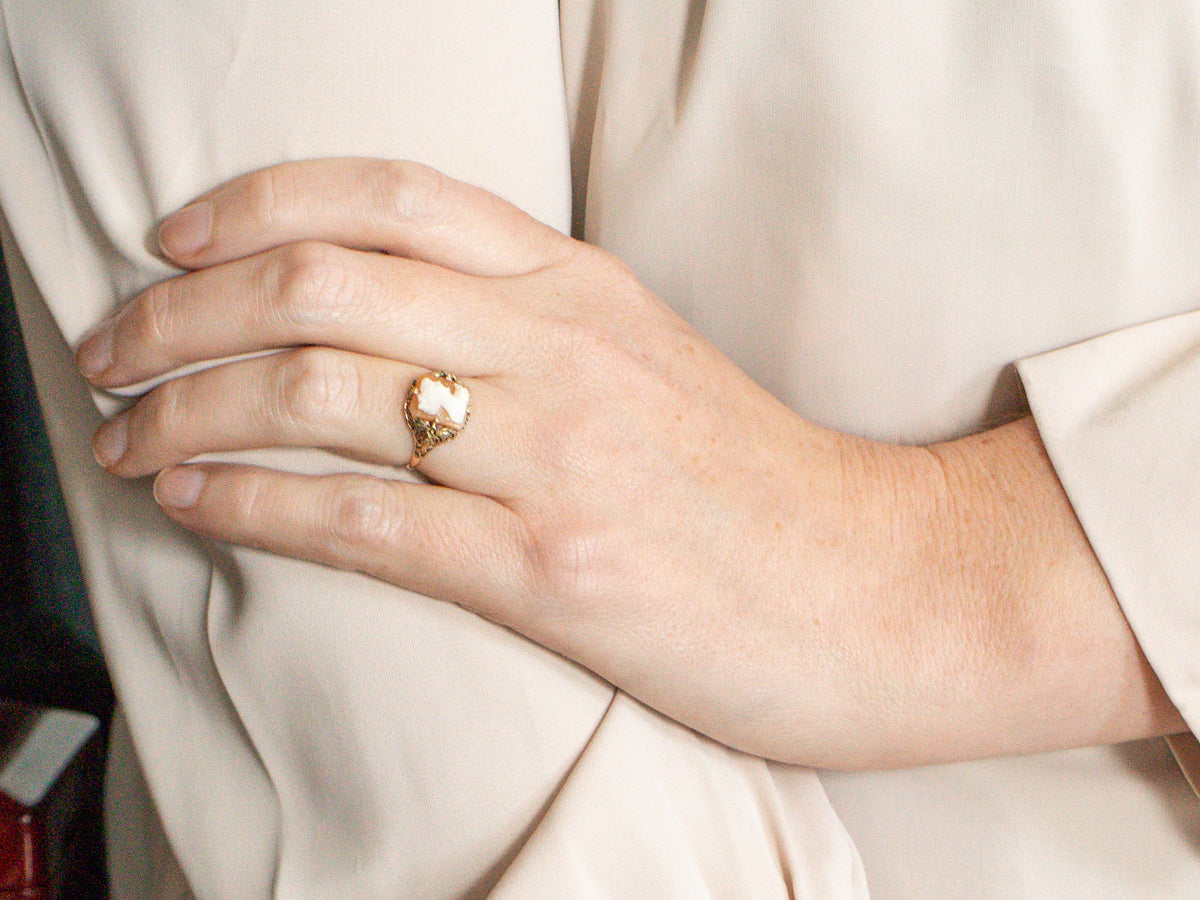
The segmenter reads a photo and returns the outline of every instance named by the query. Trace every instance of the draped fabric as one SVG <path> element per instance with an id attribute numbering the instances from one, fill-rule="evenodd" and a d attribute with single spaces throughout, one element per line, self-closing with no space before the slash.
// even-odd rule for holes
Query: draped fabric
<path id="1" fill-rule="evenodd" d="M 1200 220 L 1195 5 L 1187 2 L 980 2 L 792 4 L 759 2 L 444 2 L 104 2 L 64 6 L 2 0 L 6 40 L 0 64 L 0 195 L 5 255 L 104 650 L 125 715 L 114 744 L 110 805 L 116 897 L 860 897 L 899 897 L 1190 896 L 1200 882 L 1197 803 L 1162 742 L 880 774 L 829 776 L 741 756 L 661 718 L 570 663 L 456 609 L 355 575 L 196 540 L 160 516 L 145 483 L 121 483 L 96 470 L 87 444 L 93 427 L 125 401 L 91 393 L 76 374 L 68 348 L 116 304 L 171 271 L 147 249 L 155 221 L 217 182 L 277 160 L 344 154 L 418 159 L 496 191 L 553 225 L 608 247 L 760 382 L 807 418 L 886 441 L 947 440 L 1033 410 L 1071 497 L 1153 665 L 1184 715 L 1196 722 L 1198 484 L 1189 466 L 1199 385 L 1192 360 Z M 254 460 L 316 473 L 350 465 L 319 453 L 251 454 Z"/>

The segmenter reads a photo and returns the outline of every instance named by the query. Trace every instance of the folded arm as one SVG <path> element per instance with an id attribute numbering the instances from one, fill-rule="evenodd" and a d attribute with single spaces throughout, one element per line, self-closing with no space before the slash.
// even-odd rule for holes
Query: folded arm
<path id="1" fill-rule="evenodd" d="M 1147 664 L 1028 417 L 983 434 L 924 448 L 873 442 L 819 428 L 783 407 L 652 295 L 613 257 L 547 229 L 497 198 L 418 166 L 343 160 L 284 165 L 229 183 L 163 225 L 163 251 L 191 272 L 141 294 L 80 346 L 80 367 L 101 388 L 130 385 L 199 361 L 281 349 L 168 380 L 97 434 L 97 456 L 109 470 L 129 478 L 159 472 L 155 494 L 174 519 L 203 534 L 365 572 L 471 609 L 587 666 L 656 709 L 719 740 L 767 757 L 834 768 L 890 766 L 1114 741 L 1181 730 L 1184 724 Z M 420 467 L 432 484 L 354 476 L 306 477 L 242 466 L 184 462 L 203 452 L 267 446 L 320 446 L 400 466 L 413 449 L 400 410 L 406 388 L 424 370 L 455 372 L 471 390 L 472 417 L 459 438 L 433 450 Z"/>

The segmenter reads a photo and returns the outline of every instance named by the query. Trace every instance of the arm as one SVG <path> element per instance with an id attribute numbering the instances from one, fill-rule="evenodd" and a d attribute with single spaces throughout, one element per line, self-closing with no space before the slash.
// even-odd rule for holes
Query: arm
<path id="1" fill-rule="evenodd" d="M 397 464 L 410 456 L 395 400 L 420 370 L 446 368 L 466 376 L 475 410 L 464 436 L 432 453 L 421 467 L 440 487 L 353 477 L 305 478 L 259 469 L 207 464 L 168 469 L 156 482 L 159 501 L 183 525 L 209 535 L 357 570 L 457 603 L 580 662 L 658 710 L 724 742 L 768 757 L 827 766 L 896 765 L 1118 740 L 1179 729 L 1182 723 L 1143 659 L 1029 420 L 929 449 L 875 443 L 821 429 L 786 410 L 643 288 L 612 257 L 556 235 L 489 195 L 414 166 L 374 166 L 370 201 L 352 208 L 341 202 L 352 185 L 362 197 L 362 164 L 342 161 L 283 167 L 236 181 L 163 228 L 163 247 L 193 273 L 145 292 L 80 349 L 81 366 L 99 387 L 131 384 L 189 362 L 267 348 L 308 347 L 169 381 L 97 436 L 98 455 L 118 475 L 139 476 L 173 466 L 205 450 L 282 445 L 322 446 Z M 183 223 L 212 225 L 185 247 Z"/>

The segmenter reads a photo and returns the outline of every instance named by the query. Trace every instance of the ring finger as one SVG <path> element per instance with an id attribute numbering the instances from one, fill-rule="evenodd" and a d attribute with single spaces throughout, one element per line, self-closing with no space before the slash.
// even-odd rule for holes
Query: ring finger
<path id="1" fill-rule="evenodd" d="M 411 460 L 414 444 L 404 413 L 409 387 L 426 369 L 327 347 L 307 347 L 221 365 L 161 384 L 128 410 L 101 427 L 93 442 L 98 461 L 113 473 L 129 478 L 149 474 L 206 452 L 244 450 L 272 447 L 320 447 L 377 463 L 403 465 Z M 502 450 L 501 423 L 506 421 L 507 393 L 483 377 L 463 380 L 462 384 L 469 392 L 469 418 L 453 440 L 435 446 L 419 464 L 420 471 L 442 484 L 477 493 L 502 497 L 517 476 L 511 466 L 519 457 Z"/>

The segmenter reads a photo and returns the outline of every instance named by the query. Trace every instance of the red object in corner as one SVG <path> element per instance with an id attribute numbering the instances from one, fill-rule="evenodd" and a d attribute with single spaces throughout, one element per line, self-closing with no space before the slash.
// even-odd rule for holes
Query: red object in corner
<path id="1" fill-rule="evenodd" d="M 44 869 L 42 829 L 34 811 L 0 793 L 0 900 L 43 900 Z"/>

